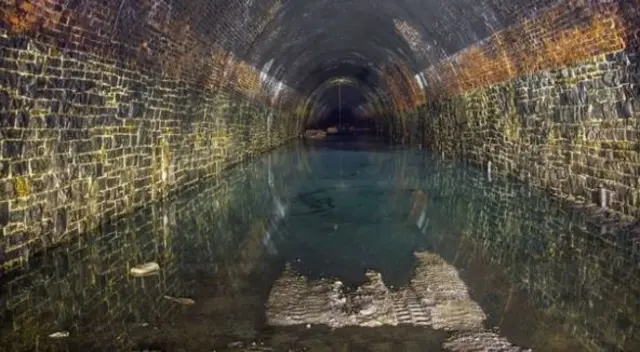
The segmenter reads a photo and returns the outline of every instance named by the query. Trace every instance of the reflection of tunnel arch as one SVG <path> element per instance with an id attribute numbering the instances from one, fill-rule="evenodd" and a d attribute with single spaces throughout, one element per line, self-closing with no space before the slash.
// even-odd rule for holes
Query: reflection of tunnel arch
<path id="1" fill-rule="evenodd" d="M 376 91 L 374 86 L 370 82 L 362 81 L 362 77 L 340 77 L 327 80 L 316 87 L 309 95 L 309 101 L 314 102 L 312 109 L 305 119 L 305 126 L 312 128 L 325 128 L 331 126 L 352 126 L 368 124 L 358 120 L 359 115 L 358 107 L 367 103 L 373 103 L 378 107 L 382 106 L 385 96 Z"/>

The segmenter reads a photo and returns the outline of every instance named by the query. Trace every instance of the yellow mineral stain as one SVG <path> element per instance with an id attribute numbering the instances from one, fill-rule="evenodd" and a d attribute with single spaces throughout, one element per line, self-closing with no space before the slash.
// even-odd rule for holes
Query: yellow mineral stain
<path id="1" fill-rule="evenodd" d="M 15 181 L 14 188 L 15 192 L 18 197 L 26 197 L 30 195 L 32 189 L 31 185 L 31 181 L 27 178 L 22 176 L 18 176 Z"/>

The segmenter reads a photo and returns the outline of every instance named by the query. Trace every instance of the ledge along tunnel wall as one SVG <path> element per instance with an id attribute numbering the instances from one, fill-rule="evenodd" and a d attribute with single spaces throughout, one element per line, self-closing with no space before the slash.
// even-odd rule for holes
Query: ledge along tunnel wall
<path id="1" fill-rule="evenodd" d="M 95 229 L 105 219 L 119 216 L 220 172 L 233 164 L 287 142 L 336 107 L 335 94 L 324 94 L 345 83 L 361 94 L 350 109 L 358 118 L 369 119 L 396 142 L 421 146 L 484 166 L 491 160 L 494 172 L 506 173 L 577 200 L 596 203 L 601 185 L 607 190 L 609 208 L 637 218 L 640 188 L 638 72 L 639 0 L 600 1 L 592 0 L 454 0 L 450 1 L 404 0 L 295 1 L 291 0 L 208 1 L 148 0 L 0 0 L 0 226 L 2 230 L 0 257 L 5 271 L 22 266 L 31 254 Z"/>

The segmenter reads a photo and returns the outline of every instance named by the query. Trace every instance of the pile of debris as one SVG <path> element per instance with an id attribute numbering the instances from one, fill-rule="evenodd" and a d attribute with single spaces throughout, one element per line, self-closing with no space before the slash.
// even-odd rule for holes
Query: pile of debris
<path id="1" fill-rule="evenodd" d="M 384 283 L 381 274 L 372 270 L 367 271 L 368 282 L 352 292 L 347 292 L 342 282 L 328 279 L 310 280 L 299 274 L 288 263 L 280 278 L 274 284 L 267 303 L 267 320 L 270 325 L 285 326 L 309 324 L 314 325 L 324 325 L 334 328 L 350 326 L 373 327 L 386 325 L 395 326 L 406 324 L 417 326 L 427 326 L 435 329 L 453 332 L 452 336 L 442 346 L 451 351 L 466 351 L 469 347 L 490 349 L 497 348 L 501 351 L 524 351 L 524 349 L 510 344 L 507 339 L 485 329 L 483 324 L 486 316 L 480 306 L 470 298 L 466 285 L 460 278 L 456 269 L 436 254 L 425 252 L 415 253 L 419 261 L 413 278 L 408 285 L 392 292 Z"/>

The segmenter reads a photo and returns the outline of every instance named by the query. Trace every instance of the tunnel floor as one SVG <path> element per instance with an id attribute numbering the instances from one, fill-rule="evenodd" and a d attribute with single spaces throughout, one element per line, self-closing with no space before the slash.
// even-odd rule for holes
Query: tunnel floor
<path id="1" fill-rule="evenodd" d="M 370 138 L 334 137 L 324 141 L 300 141 L 232 169 L 219 179 L 205 181 L 165 201 L 116 220 L 103 222 L 99 229 L 32 259 L 25 270 L 2 277 L 2 345 L 13 351 L 115 351 L 521 351 L 591 351 L 640 350 L 638 240 L 630 233 L 601 223 L 580 209 L 567 207 L 543 192 L 493 174 L 491 178 L 480 169 L 417 150 L 387 146 Z M 157 262 L 161 268 L 156 275 L 133 277 L 129 269 L 146 262 Z"/>

